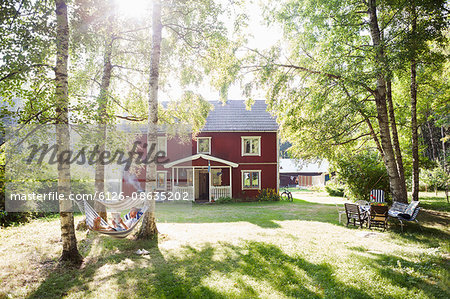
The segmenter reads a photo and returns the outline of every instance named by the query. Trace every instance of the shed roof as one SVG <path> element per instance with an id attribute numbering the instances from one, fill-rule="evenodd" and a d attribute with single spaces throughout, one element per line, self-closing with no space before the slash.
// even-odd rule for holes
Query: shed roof
<path id="1" fill-rule="evenodd" d="M 324 173 L 328 172 L 329 165 L 328 161 L 324 160 L 320 162 L 312 163 L 308 163 L 304 161 L 300 160 L 292 159 L 280 159 L 280 173 Z"/>

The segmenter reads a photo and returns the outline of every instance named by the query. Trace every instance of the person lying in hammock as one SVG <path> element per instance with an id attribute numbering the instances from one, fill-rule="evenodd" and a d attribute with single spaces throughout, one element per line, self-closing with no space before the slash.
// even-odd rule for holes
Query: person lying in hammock
<path id="1" fill-rule="evenodd" d="M 99 217 L 95 218 L 93 222 L 94 222 L 93 230 L 116 231 L 120 231 L 127 230 L 135 224 L 143 213 L 138 209 L 134 207 L 130 209 L 128 220 L 127 218 L 124 222 L 120 216 L 120 213 L 112 213 L 113 218 L 112 222 L 113 226 L 102 226 L 101 223 L 101 218 Z"/>
<path id="2" fill-rule="evenodd" d="M 124 222 L 125 222 L 124 224 L 128 227 L 132 227 L 138 220 L 142 215 L 143 214 L 141 210 L 140 212 L 140 209 L 134 207 L 130 209 L 129 216 Z"/>
<path id="3" fill-rule="evenodd" d="M 108 225 L 109 226 L 105 226 L 101 225 L 101 217 L 95 217 L 93 221 L 93 230 L 102 231 L 112 231 L 116 230 L 112 227 Z"/>

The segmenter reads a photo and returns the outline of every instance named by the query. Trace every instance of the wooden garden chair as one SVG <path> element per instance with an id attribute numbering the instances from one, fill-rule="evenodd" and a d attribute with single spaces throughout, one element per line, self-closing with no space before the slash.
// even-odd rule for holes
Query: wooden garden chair
<path id="1" fill-rule="evenodd" d="M 345 208 L 347 219 L 347 227 L 352 221 L 354 226 L 358 225 L 362 228 L 363 225 L 365 221 L 366 223 L 367 218 L 367 214 L 361 211 L 358 205 L 356 204 L 349 203 L 345 203 Z"/>
<path id="2" fill-rule="evenodd" d="M 371 205 L 370 210 L 368 218 L 368 226 L 369 228 L 374 227 L 382 227 L 384 232 L 387 227 L 388 223 L 388 214 L 389 208 L 386 206 L 379 206 Z"/>

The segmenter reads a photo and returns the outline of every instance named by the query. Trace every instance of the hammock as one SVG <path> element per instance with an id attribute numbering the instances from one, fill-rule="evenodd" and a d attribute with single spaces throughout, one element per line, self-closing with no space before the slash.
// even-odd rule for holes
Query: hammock
<path id="1" fill-rule="evenodd" d="M 106 227 L 111 227 L 91 206 L 86 200 L 81 201 L 83 202 L 75 201 L 80 209 L 86 216 L 86 223 L 89 228 L 90 229 L 99 233 L 111 236 L 117 238 L 124 238 L 128 236 L 134 229 L 143 217 L 144 213 L 148 210 L 149 205 L 141 202 L 137 204 L 135 200 L 131 200 L 109 201 L 96 200 L 108 208 L 115 210 L 121 210 L 130 209 L 139 205 L 143 205 L 143 208 L 139 212 L 137 221 L 131 226 L 127 229 L 118 231 L 112 230 L 94 230 L 94 218 L 100 217 L 100 222 L 101 226 Z M 125 217 L 126 221 L 130 218 L 129 212 Z"/>

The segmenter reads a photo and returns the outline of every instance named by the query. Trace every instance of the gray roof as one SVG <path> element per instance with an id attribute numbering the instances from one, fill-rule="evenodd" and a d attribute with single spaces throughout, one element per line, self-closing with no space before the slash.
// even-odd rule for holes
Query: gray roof
<path id="1" fill-rule="evenodd" d="M 280 159 L 280 168 L 279 172 L 282 173 L 323 173 L 328 172 L 329 166 L 329 162 L 326 160 L 319 161 L 314 163 L 310 163 L 302 160 L 292 159 Z"/>
<path id="2" fill-rule="evenodd" d="M 214 110 L 211 111 L 206 119 L 206 123 L 204 127 L 201 131 L 203 132 L 214 131 L 278 131 L 278 125 L 275 118 L 271 116 L 269 112 L 267 112 L 267 104 L 262 100 L 256 100 L 250 111 L 246 109 L 245 101 L 235 100 L 228 100 L 225 105 L 221 101 L 209 102 L 214 105 Z"/>

